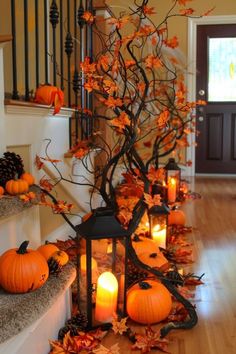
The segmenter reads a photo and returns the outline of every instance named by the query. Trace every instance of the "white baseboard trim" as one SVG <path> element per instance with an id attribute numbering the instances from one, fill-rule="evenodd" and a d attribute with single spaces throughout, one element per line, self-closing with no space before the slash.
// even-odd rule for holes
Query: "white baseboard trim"
<path id="1" fill-rule="evenodd" d="M 195 177 L 201 177 L 216 178 L 236 178 L 236 174 L 213 174 L 201 173 L 197 173 L 196 172 Z"/>

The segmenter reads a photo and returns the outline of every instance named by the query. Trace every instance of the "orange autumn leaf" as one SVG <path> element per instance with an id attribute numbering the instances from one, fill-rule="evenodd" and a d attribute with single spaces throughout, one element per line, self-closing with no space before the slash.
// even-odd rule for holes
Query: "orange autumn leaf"
<path id="1" fill-rule="evenodd" d="M 178 4 L 181 5 L 186 6 L 186 3 L 191 1 L 193 0 L 177 0 Z"/>
<path id="2" fill-rule="evenodd" d="M 137 63 L 133 60 L 125 60 L 125 66 L 127 69 L 136 64 Z"/>
<path id="3" fill-rule="evenodd" d="M 88 24 L 92 24 L 94 22 L 95 18 L 92 14 L 91 12 L 87 11 L 85 11 L 82 16 L 82 17 Z"/>
<path id="4" fill-rule="evenodd" d="M 159 68 L 163 65 L 162 64 L 161 60 L 157 57 L 156 57 L 153 55 L 148 55 L 145 60 L 146 68 Z"/>
<path id="5" fill-rule="evenodd" d="M 70 212 L 73 207 L 73 204 L 67 204 L 67 202 L 65 201 L 59 201 L 61 200 L 57 201 L 58 202 L 52 205 L 53 212 L 58 214 L 62 213 L 66 213 Z"/>
<path id="6" fill-rule="evenodd" d="M 49 180 L 44 177 L 42 177 L 39 182 L 40 187 L 45 190 L 49 192 L 53 189 L 53 185 L 49 182 Z"/>
<path id="7" fill-rule="evenodd" d="M 130 122 L 129 116 L 124 112 L 122 112 L 119 117 L 115 118 L 111 120 L 110 119 L 110 124 L 118 129 L 119 132 L 122 132 L 124 130 L 126 126 L 130 126 L 131 123 Z"/>
<path id="8" fill-rule="evenodd" d="M 148 148 L 150 148 L 152 145 L 151 141 L 145 141 L 147 142 L 143 142 L 143 145 Z"/>
<path id="9" fill-rule="evenodd" d="M 147 15 L 157 14 L 156 13 L 154 10 L 156 8 L 152 7 L 149 7 L 145 5 L 144 5 L 142 9 L 144 14 Z"/>
<path id="10" fill-rule="evenodd" d="M 163 42 L 166 46 L 171 48 L 173 49 L 177 47 L 178 47 L 179 44 L 177 36 L 175 36 L 169 39 L 163 40 Z"/>
<path id="11" fill-rule="evenodd" d="M 109 18 L 107 22 L 109 23 L 107 24 L 113 25 L 118 29 L 120 29 L 124 27 L 124 25 L 125 25 L 130 22 L 130 16 L 128 15 L 126 15 L 118 19 L 116 18 Z"/>
<path id="12" fill-rule="evenodd" d="M 69 331 L 65 334 L 63 341 L 64 342 L 48 340 L 51 346 L 51 349 L 50 354 L 71 354 L 78 353 L 76 345 L 73 337 L 70 336 Z"/>
<path id="13" fill-rule="evenodd" d="M 186 9 L 181 9 L 180 8 L 179 13 L 184 16 L 188 16 L 194 13 L 194 9 L 190 8 Z"/>
<path id="14" fill-rule="evenodd" d="M 27 193 L 19 196 L 19 198 L 24 202 L 29 202 L 35 199 L 36 198 L 36 194 L 33 192 L 29 192 Z"/>
<path id="15" fill-rule="evenodd" d="M 108 93 L 110 95 L 111 95 L 116 92 L 117 92 L 118 88 L 115 82 L 108 79 L 104 79 L 103 82 L 103 87 L 104 91 Z"/>
<path id="16" fill-rule="evenodd" d="M 126 332 L 128 328 L 126 323 L 128 318 L 129 317 L 122 318 L 120 321 L 117 317 L 113 317 L 112 324 L 112 330 L 113 330 L 115 334 L 119 334 L 121 335 L 125 332 Z"/>
<path id="17" fill-rule="evenodd" d="M 123 210 L 120 210 L 117 216 L 120 222 L 124 227 L 128 225 L 130 221 L 133 217 L 133 216 L 132 212 L 125 209 L 121 209 Z"/>
<path id="18" fill-rule="evenodd" d="M 92 77 L 88 77 L 85 84 L 84 85 L 85 90 L 89 92 L 92 92 L 94 90 L 99 90 L 99 86 L 97 80 L 93 79 Z"/>
<path id="19" fill-rule="evenodd" d="M 170 113 L 168 109 L 165 109 L 157 118 L 157 124 L 158 128 L 163 128 L 165 126 L 169 119 L 170 115 Z"/>
<path id="20" fill-rule="evenodd" d="M 107 71 L 109 68 L 109 59 L 107 55 L 102 55 L 99 59 L 97 63 L 97 66 L 99 70 L 102 70 Z"/>
<path id="21" fill-rule="evenodd" d="M 84 157 L 89 151 L 89 148 L 78 148 L 78 149 L 73 155 L 75 158 L 80 159 Z"/>
<path id="22" fill-rule="evenodd" d="M 167 353 L 168 340 L 164 339 L 161 338 L 160 332 L 155 330 L 154 332 L 151 328 L 152 327 L 147 327 L 144 334 L 135 334 L 136 341 L 134 345 L 133 344 L 132 349 L 137 349 L 141 350 L 141 353 L 147 353 L 151 351 L 151 350 L 155 348 Z"/>
<path id="23" fill-rule="evenodd" d="M 139 31 L 135 33 L 135 37 L 139 37 L 148 36 L 151 34 L 153 34 L 156 30 L 154 26 L 150 25 L 144 25 L 140 27 Z"/>
<path id="24" fill-rule="evenodd" d="M 161 201 L 161 196 L 158 194 L 153 196 L 153 197 L 149 194 L 148 193 L 144 193 L 144 200 L 146 204 L 147 204 L 149 209 L 153 207 L 154 206 L 160 205 L 162 204 Z"/>
<path id="25" fill-rule="evenodd" d="M 148 174 L 147 176 L 149 180 L 152 184 L 156 182 L 160 182 L 161 180 L 161 182 L 165 181 L 165 172 L 164 168 L 161 168 L 155 169 L 154 166 L 151 166 L 148 172 Z"/>
<path id="26" fill-rule="evenodd" d="M 35 164 L 38 170 L 42 169 L 44 165 L 44 164 L 41 160 L 41 158 L 37 155 L 36 154 L 35 160 Z"/>
<path id="27" fill-rule="evenodd" d="M 84 61 L 80 63 L 81 70 L 85 73 L 89 73 L 91 74 L 95 72 L 96 72 L 96 63 L 90 63 L 90 57 L 85 57 Z"/>
<path id="28" fill-rule="evenodd" d="M 122 100 L 120 98 L 116 98 L 109 96 L 108 99 L 100 98 L 100 101 L 104 103 L 107 107 L 112 108 L 114 108 L 122 106 L 123 104 Z"/>
<path id="29" fill-rule="evenodd" d="M 146 86 L 144 82 L 141 82 L 137 84 L 137 88 L 142 96 L 142 93 L 143 95 Z"/>

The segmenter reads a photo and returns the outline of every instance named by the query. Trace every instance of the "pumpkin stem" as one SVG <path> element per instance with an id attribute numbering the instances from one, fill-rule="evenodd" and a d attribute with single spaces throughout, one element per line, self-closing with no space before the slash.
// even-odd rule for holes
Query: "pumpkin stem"
<path id="1" fill-rule="evenodd" d="M 156 258 L 158 256 L 157 253 L 152 253 L 148 256 L 151 258 Z"/>
<path id="2" fill-rule="evenodd" d="M 24 241 L 20 246 L 18 250 L 15 252 L 18 254 L 23 254 L 27 253 L 27 249 L 29 242 L 30 241 Z"/>
<path id="3" fill-rule="evenodd" d="M 138 283 L 140 288 L 141 289 L 146 290 L 152 288 L 152 286 L 148 283 L 144 281 L 142 281 Z"/>

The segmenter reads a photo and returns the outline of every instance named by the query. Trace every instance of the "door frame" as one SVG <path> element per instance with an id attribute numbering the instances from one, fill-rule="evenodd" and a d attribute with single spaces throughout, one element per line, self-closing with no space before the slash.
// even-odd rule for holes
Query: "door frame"
<path id="1" fill-rule="evenodd" d="M 188 99 L 190 101 L 196 101 L 196 56 L 197 48 L 196 50 L 197 40 L 197 25 L 224 24 L 236 24 L 236 15 L 225 15 L 223 16 L 207 16 L 200 18 L 188 18 L 188 70 L 187 77 Z M 189 147 L 187 147 L 186 152 L 186 161 L 191 160 L 192 162 L 192 166 L 187 167 L 185 172 L 187 176 L 195 176 L 195 134 L 189 134 L 188 139 L 189 143 Z"/>

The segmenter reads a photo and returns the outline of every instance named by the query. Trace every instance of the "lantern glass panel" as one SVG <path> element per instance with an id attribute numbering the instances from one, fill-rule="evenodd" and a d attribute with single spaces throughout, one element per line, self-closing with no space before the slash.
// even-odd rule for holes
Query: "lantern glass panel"
<path id="1" fill-rule="evenodd" d="M 165 248 L 166 248 L 167 227 L 167 215 L 163 214 L 158 215 L 152 214 L 150 216 L 150 231 L 152 239 L 157 243 L 158 247 Z"/>

